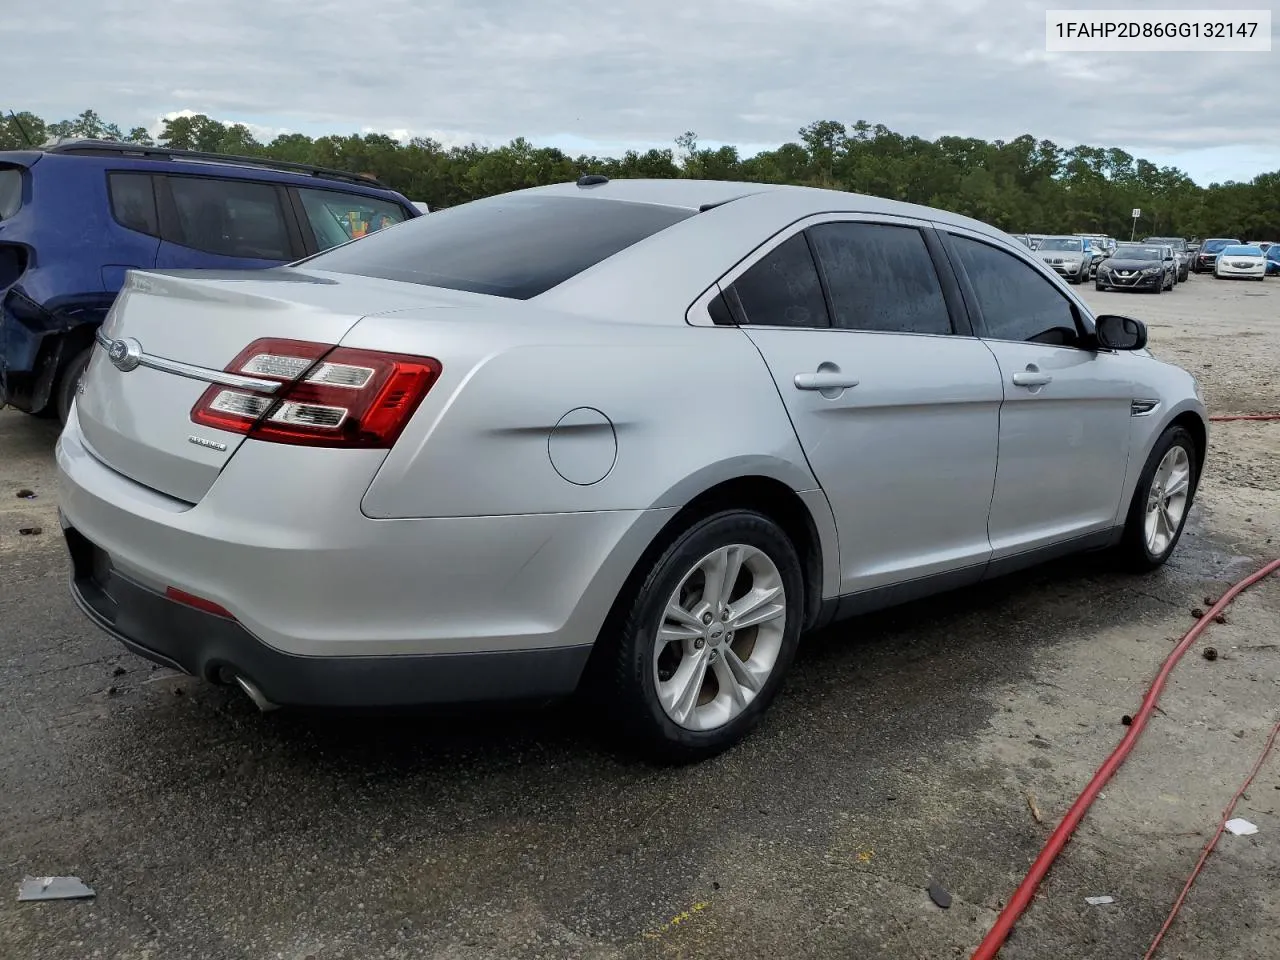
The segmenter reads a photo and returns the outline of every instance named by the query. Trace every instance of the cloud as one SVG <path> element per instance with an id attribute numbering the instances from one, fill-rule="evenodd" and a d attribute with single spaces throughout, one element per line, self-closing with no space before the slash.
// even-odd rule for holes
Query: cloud
<path id="1" fill-rule="evenodd" d="M 1063 144 L 1086 143 L 1184 156 L 1211 147 L 1280 160 L 1280 102 L 1266 82 L 1272 54 L 1051 54 L 1044 51 L 1044 11 L 1064 0 L 704 0 L 696 5 L 677 0 L 569 0 L 553 5 L 510 0 L 365 0 L 275 0 L 269 4 L 248 0 L 48 0 L 8 12 L 5 27 L 25 40 L 6 49 L 9 100 L 54 119 L 91 107 L 126 128 L 188 110 L 244 121 L 252 129 L 316 133 L 360 131 L 427 132 L 446 143 L 562 139 L 644 149 L 692 129 L 707 143 L 774 144 L 795 138 L 798 127 L 815 119 L 866 120 L 929 138 L 949 133 L 1008 140 L 1025 132 Z M 1206 6 L 1202 0 L 1162 0 L 1162 6 Z"/>

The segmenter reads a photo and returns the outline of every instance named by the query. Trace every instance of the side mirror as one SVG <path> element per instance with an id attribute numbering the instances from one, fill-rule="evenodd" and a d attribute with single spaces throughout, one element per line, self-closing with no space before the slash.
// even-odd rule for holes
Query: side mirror
<path id="1" fill-rule="evenodd" d="M 1145 324 L 1141 320 L 1115 315 L 1104 315 L 1096 318 L 1095 322 L 1098 345 L 1103 348 L 1124 351 L 1136 351 L 1144 348 L 1148 341 L 1148 332 Z"/>

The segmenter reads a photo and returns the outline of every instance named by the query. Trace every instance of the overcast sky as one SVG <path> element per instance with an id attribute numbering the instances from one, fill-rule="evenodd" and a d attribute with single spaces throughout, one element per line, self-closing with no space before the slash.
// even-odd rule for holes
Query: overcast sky
<path id="1" fill-rule="evenodd" d="M 1270 9 L 1280 23 L 1280 0 L 1130 0 L 1119 3 L 1016 0 L 313 0 L 43 0 L 13 5 L 4 13 L 5 109 L 29 109 L 49 120 L 68 118 L 88 106 L 122 127 L 158 127 L 161 117 L 187 110 L 252 125 L 261 136 L 287 130 L 312 134 L 376 130 L 496 144 L 521 135 L 577 153 L 668 146 L 681 131 L 694 130 L 704 144 L 734 143 L 748 153 L 795 138 L 798 127 L 815 119 L 864 120 L 931 139 L 944 134 L 1009 139 L 1025 132 L 1063 144 L 1119 146 L 1159 164 L 1176 164 L 1204 184 L 1280 169 L 1280 43 L 1272 53 L 1045 54 L 1044 10 L 1111 6 L 1158 9 L 1225 6 Z"/>

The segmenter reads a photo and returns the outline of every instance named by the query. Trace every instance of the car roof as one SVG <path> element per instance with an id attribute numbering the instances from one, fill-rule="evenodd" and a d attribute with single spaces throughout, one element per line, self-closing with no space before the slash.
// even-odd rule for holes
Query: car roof
<path id="1" fill-rule="evenodd" d="M 94 161 L 118 170 L 154 170 L 158 172 L 171 172 L 176 168 L 205 175 L 332 187 L 340 184 L 345 189 L 374 196 L 391 194 L 400 197 L 393 188 L 371 176 L 314 165 L 274 160 L 269 158 L 228 155 L 120 142 L 85 139 L 61 139 L 31 150 L 0 152 L 0 161 L 9 160 L 29 167 L 42 156 L 75 157 L 79 162 Z"/>
<path id="2" fill-rule="evenodd" d="M 824 212 L 867 213 L 914 218 L 963 227 L 987 234 L 1000 236 L 1001 232 L 986 223 L 936 208 L 844 191 L 787 185 L 730 181 L 679 179 L 632 179 L 621 178 L 583 185 L 573 182 L 528 188 L 516 194 L 598 197 L 615 200 L 672 206 L 693 211 L 704 211 L 744 197 L 769 194 L 780 208 L 789 208 L 797 218 Z"/>

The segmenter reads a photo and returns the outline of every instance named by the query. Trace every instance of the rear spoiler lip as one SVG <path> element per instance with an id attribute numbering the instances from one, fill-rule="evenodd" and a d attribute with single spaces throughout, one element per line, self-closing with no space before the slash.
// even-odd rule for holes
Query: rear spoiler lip
<path id="1" fill-rule="evenodd" d="M 9 150 L 0 152 L 0 168 L 15 167 L 22 169 L 29 169 L 44 156 L 43 152 L 36 150 Z"/>

